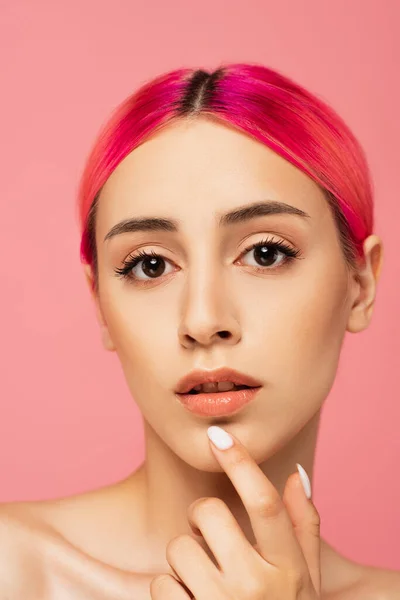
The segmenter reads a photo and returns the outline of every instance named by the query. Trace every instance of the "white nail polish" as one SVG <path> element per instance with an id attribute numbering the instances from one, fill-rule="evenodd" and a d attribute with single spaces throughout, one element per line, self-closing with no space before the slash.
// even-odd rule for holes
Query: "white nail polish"
<path id="1" fill-rule="evenodd" d="M 300 478 L 307 498 L 310 499 L 311 497 L 311 486 L 309 478 L 304 468 L 298 463 L 296 463 L 297 468 L 300 475 Z"/>
<path id="2" fill-rule="evenodd" d="M 231 437 L 225 430 L 220 427 L 216 426 L 210 426 L 207 431 L 208 437 L 218 449 L 223 450 L 227 449 L 233 446 L 233 441 Z"/>

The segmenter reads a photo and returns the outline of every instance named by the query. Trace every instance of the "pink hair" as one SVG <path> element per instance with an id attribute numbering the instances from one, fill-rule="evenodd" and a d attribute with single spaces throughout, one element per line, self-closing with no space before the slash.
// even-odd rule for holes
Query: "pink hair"
<path id="1" fill-rule="evenodd" d="M 87 160 L 81 179 L 78 197 L 78 209 L 82 237 L 80 251 L 81 261 L 92 264 L 94 250 L 88 226 L 88 216 L 103 185 L 117 166 L 130 152 L 154 133 L 174 120 L 203 114 L 232 125 L 263 143 L 304 172 L 325 190 L 342 214 L 357 256 L 363 257 L 363 241 L 373 230 L 373 195 L 369 169 L 362 147 L 343 120 L 324 102 L 287 77 L 263 65 L 239 63 L 223 65 L 211 74 L 199 69 L 184 68 L 165 73 L 146 83 L 119 105 L 100 132 Z"/>

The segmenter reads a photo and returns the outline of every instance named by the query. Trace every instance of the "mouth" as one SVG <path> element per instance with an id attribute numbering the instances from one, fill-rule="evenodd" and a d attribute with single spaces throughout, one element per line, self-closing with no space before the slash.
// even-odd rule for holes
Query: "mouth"
<path id="1" fill-rule="evenodd" d="M 216 383 L 208 383 L 200 384 L 190 389 L 187 393 L 193 395 L 197 395 L 203 393 L 214 393 L 232 391 L 237 391 L 243 389 L 251 389 L 251 386 L 243 385 L 237 385 L 232 382 L 218 382 Z"/>
<path id="2" fill-rule="evenodd" d="M 252 377 L 227 368 L 223 368 L 213 371 L 194 371 L 180 381 L 175 392 L 177 399 L 187 410 L 200 416 L 223 416 L 237 412 L 253 399 L 262 387 L 262 383 Z"/>
<path id="3" fill-rule="evenodd" d="M 239 386 L 235 389 L 227 391 L 205 392 L 199 391 L 189 392 L 185 394 L 175 394 L 181 404 L 190 412 L 202 417 L 221 417 L 237 413 L 253 400 L 257 393 L 261 388 L 261 386 L 257 387 Z"/>
<path id="4" fill-rule="evenodd" d="M 251 376 L 227 367 L 223 367 L 215 370 L 197 370 L 193 371 L 181 379 L 176 386 L 175 393 L 182 394 L 207 392 L 222 392 L 231 391 L 234 389 L 250 387 L 261 387 L 262 383 Z"/>

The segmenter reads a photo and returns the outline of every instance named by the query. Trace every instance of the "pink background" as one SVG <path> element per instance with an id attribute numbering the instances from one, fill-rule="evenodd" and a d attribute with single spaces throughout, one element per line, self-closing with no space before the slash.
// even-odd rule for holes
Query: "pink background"
<path id="1" fill-rule="evenodd" d="M 385 241 L 385 261 L 372 325 L 365 333 L 347 336 L 337 379 L 323 411 L 315 470 L 314 499 L 322 518 L 321 534 L 351 559 L 400 570 L 400 505 L 399 464 L 400 378 L 400 266 L 398 242 L 400 216 L 398 151 L 400 90 L 399 79 L 399 3 L 395 1 L 250 0 L 231 2 L 204 0 L 200 3 L 175 0 L 164 2 L 77 0 L 68 2 L 3 0 L 0 10 L 1 134 L 1 254 L 0 501 L 40 499 L 73 494 L 114 482 L 124 477 L 144 459 L 141 416 L 126 386 L 116 355 L 103 351 L 94 312 L 79 260 L 79 241 L 75 210 L 75 195 L 83 161 L 100 126 L 115 106 L 147 78 L 179 66 L 216 67 L 220 61 L 260 61 L 293 77 L 332 104 L 347 121 L 367 151 L 376 190 L 376 231 Z"/>

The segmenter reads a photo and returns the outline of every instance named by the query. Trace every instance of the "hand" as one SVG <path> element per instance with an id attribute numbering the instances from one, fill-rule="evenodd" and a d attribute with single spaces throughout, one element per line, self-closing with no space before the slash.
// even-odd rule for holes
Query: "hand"
<path id="1" fill-rule="evenodd" d="M 192 503 L 188 510 L 188 520 L 193 531 L 202 535 L 213 554 L 220 568 L 215 565 L 197 541 L 189 535 L 180 535 L 169 542 L 166 552 L 167 559 L 177 577 L 167 574 L 158 575 L 151 581 L 150 590 L 152 600 L 187 600 L 193 597 L 197 600 L 316 600 L 320 598 L 320 517 L 312 501 L 306 497 L 298 471 L 289 476 L 282 498 L 243 445 L 233 435 L 221 432 L 232 439 L 233 445 L 222 451 L 210 443 L 212 451 L 237 491 L 247 511 L 257 543 L 255 547 L 250 544 L 227 505 L 220 498 L 201 498 Z M 212 427 L 214 433 L 222 428 Z"/>

